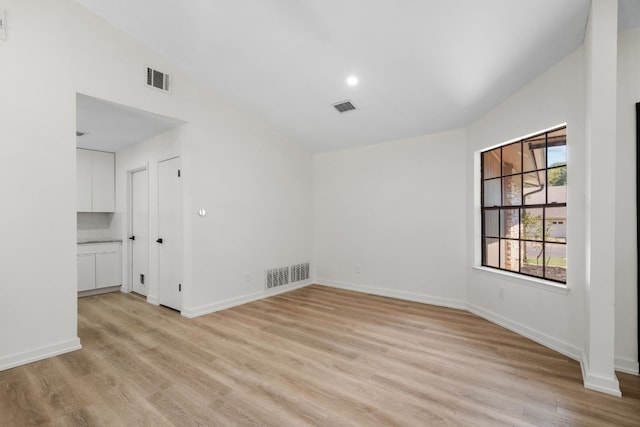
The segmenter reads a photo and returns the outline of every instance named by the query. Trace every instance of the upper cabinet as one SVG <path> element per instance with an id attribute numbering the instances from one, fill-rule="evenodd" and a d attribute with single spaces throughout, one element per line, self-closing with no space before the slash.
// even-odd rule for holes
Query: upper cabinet
<path id="1" fill-rule="evenodd" d="M 115 155 L 112 153 L 92 151 L 93 159 L 92 206 L 93 212 L 115 212 Z"/>
<path id="2" fill-rule="evenodd" d="M 92 212 L 92 160 L 92 155 L 93 151 L 78 149 L 76 151 L 76 172 L 77 194 L 77 212 Z"/>
<path id="3" fill-rule="evenodd" d="M 114 153 L 105 152 L 82 149 L 77 149 L 76 153 L 77 171 L 76 179 L 77 185 L 77 212 L 115 212 L 115 157 Z"/>

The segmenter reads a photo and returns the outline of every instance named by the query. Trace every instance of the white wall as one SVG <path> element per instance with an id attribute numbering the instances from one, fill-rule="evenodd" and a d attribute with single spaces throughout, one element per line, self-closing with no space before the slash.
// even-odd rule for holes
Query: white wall
<path id="1" fill-rule="evenodd" d="M 434 135 L 418 137 L 314 156 L 314 240 L 315 262 L 317 266 L 316 282 L 385 295 L 463 308 L 465 297 L 465 269 L 466 203 L 464 198 L 465 176 L 465 132 L 458 130 Z"/>
<path id="2" fill-rule="evenodd" d="M 301 148 L 292 145 L 264 126 L 257 126 L 251 123 L 237 123 L 238 128 L 226 129 L 216 135 L 189 146 L 191 169 L 185 169 L 185 179 L 192 188 L 190 210 L 184 214 L 189 220 L 193 239 L 191 247 L 193 277 L 185 282 L 194 284 L 183 297 L 187 315 L 194 315 L 244 301 L 251 295 L 264 294 L 264 270 L 311 260 L 312 232 L 312 157 Z M 191 123 L 183 129 L 182 137 L 186 142 L 193 139 Z M 222 122 L 237 120 L 231 117 L 213 117 Z M 205 217 L 197 216 L 197 210 L 203 208 L 208 212 Z M 244 283 L 245 272 L 250 274 L 250 283 Z"/>
<path id="3" fill-rule="evenodd" d="M 618 66 L 617 150 L 616 169 L 616 291 L 615 297 L 616 305 L 616 324 L 615 345 L 616 365 L 628 371 L 638 372 L 638 356 L 637 333 L 638 322 L 637 291 L 636 201 L 636 164 L 636 127 L 635 104 L 640 101 L 640 28 L 623 33 L 619 35 Z"/>
<path id="4" fill-rule="evenodd" d="M 0 233 L 2 240 L 0 249 L 0 370 L 49 355 L 79 348 L 79 341 L 76 336 L 76 287 L 75 137 L 75 96 L 68 70 L 68 58 L 57 49 L 55 38 L 40 30 L 39 25 L 60 14 L 47 15 L 48 7 L 38 8 L 42 2 L 25 7 L 21 2 L 0 0 L 0 8 L 6 8 L 11 27 L 8 41 L 0 41 L 0 136 L 0 185 L 3 201 L 1 210 Z"/>
<path id="5" fill-rule="evenodd" d="M 228 303 L 263 295 L 263 269 L 311 258 L 312 157 L 256 117 L 239 110 L 203 84 L 187 76 L 181 69 L 136 43 L 71 0 L 0 0 L 0 7 L 7 11 L 8 40 L 0 42 L 0 90 L 3 99 L 0 107 L 1 153 L 4 204 L 0 310 L 0 368 L 77 347 L 76 327 L 75 92 L 187 121 L 181 132 L 183 169 L 185 238 L 183 301 L 190 313 L 202 313 Z M 172 93 L 168 95 L 144 86 L 144 63 L 173 75 Z M 204 218 L 196 217 L 201 206 L 211 213 Z M 243 273 L 251 272 L 251 283 L 243 283 Z"/>
<path id="6" fill-rule="evenodd" d="M 467 130 L 466 168 L 469 172 L 466 178 L 467 243 L 468 301 L 471 311 L 493 320 L 579 360 L 583 342 L 583 316 L 585 276 L 584 203 L 585 158 L 584 149 L 584 116 L 583 49 L 578 49 L 474 123 Z M 568 266 L 567 293 L 550 286 L 538 285 L 526 279 L 516 278 L 505 274 L 473 268 L 480 265 L 479 174 L 479 150 L 567 122 L 568 144 L 568 249 L 567 260 Z M 504 298 L 500 299 L 500 289 L 503 289 Z"/>

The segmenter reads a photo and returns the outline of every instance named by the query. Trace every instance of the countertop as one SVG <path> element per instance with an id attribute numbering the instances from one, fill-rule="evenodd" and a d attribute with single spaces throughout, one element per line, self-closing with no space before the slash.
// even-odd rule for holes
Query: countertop
<path id="1" fill-rule="evenodd" d="M 77 243 L 78 245 L 85 244 L 89 244 L 108 243 L 122 243 L 122 239 L 101 239 L 99 240 L 78 241 Z"/>

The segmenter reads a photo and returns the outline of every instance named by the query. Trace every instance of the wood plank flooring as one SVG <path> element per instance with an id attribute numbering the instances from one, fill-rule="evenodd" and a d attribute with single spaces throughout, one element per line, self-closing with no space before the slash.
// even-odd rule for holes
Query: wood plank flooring
<path id="1" fill-rule="evenodd" d="M 598 426 L 640 426 L 640 377 L 618 374 L 624 397 L 616 398 L 584 389 L 578 363 L 467 312 L 316 286 L 309 287 L 195 319 L 186 319 L 170 309 L 149 305 L 137 296 L 115 293 L 79 299 L 79 332 L 83 350 L 0 372 L 0 426 L 41 425 L 66 426 L 189 426 L 193 425 L 354 426 L 380 425 L 427 426 L 450 425 L 473 426 L 529 425 Z"/>

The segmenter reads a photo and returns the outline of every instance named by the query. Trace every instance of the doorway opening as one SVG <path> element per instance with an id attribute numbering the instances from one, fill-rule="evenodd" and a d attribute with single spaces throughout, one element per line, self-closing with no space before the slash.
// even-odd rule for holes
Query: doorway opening
<path id="1" fill-rule="evenodd" d="M 95 160 L 76 171 L 95 170 L 97 164 L 111 175 L 96 178 L 89 174 L 76 176 L 77 185 L 91 195 L 92 185 L 96 182 L 109 189 L 106 196 L 102 195 L 100 200 L 113 200 L 109 207 L 90 210 L 98 203 L 90 201 L 79 208 L 77 236 L 80 248 L 81 240 L 90 240 L 92 244 L 109 243 L 108 262 L 101 262 L 108 257 L 100 247 L 90 248 L 102 251 L 93 257 L 87 254 L 87 249 L 78 252 L 83 277 L 93 276 L 89 264 L 96 270 L 97 277 L 109 277 L 109 287 L 100 287 L 101 280 L 94 280 L 83 287 L 91 286 L 91 294 L 117 291 L 131 292 L 144 297 L 152 304 L 159 304 L 160 286 L 167 268 L 160 265 L 174 261 L 165 255 L 161 256 L 156 240 L 159 229 L 159 171 L 161 162 L 181 156 L 180 134 L 184 121 L 78 93 L 76 97 L 76 142 L 78 163 L 84 158 L 99 157 L 85 155 L 86 152 L 100 153 L 100 163 Z M 177 263 L 182 264 L 182 234 L 178 241 L 172 240 L 170 255 L 178 258 Z M 180 197 L 175 208 L 181 212 L 182 202 Z M 182 269 L 178 268 L 174 274 L 182 275 Z M 102 157 L 111 159 L 109 165 Z"/>

